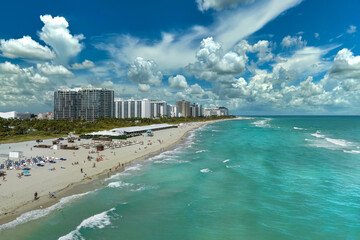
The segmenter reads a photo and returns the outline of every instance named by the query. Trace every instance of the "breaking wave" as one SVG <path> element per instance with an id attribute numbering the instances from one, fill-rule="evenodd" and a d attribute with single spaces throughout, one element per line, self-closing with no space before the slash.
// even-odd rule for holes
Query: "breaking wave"
<path id="1" fill-rule="evenodd" d="M 71 240 L 78 239 L 82 240 L 84 239 L 81 234 L 79 230 L 86 228 L 96 229 L 101 229 L 111 224 L 111 218 L 109 214 L 111 212 L 115 210 L 115 207 L 111 209 L 103 212 L 99 214 L 94 215 L 82 221 L 76 228 L 76 229 L 66 235 L 59 238 L 58 240 Z"/>
<path id="2" fill-rule="evenodd" d="M 349 148 L 353 148 L 356 144 L 352 142 L 348 141 L 344 139 L 339 139 L 331 138 L 323 134 L 320 134 L 320 131 L 316 131 L 316 133 L 310 134 L 316 138 L 317 139 L 309 139 L 305 138 L 305 142 L 306 141 L 310 142 L 312 146 L 330 149 L 335 150 L 342 150 L 347 153 L 356 153 L 354 149 L 355 152 L 351 152 L 350 150 Z"/>
<path id="3" fill-rule="evenodd" d="M 343 150 L 344 153 L 359 154 L 360 154 L 360 151 L 356 150 L 352 150 L 348 151 L 347 150 Z"/>
<path id="4" fill-rule="evenodd" d="M 211 172 L 211 170 L 207 168 L 206 169 L 202 169 L 199 171 L 203 173 L 207 173 Z"/>
<path id="5" fill-rule="evenodd" d="M 250 123 L 252 124 L 256 126 L 256 127 L 260 127 L 267 128 L 271 127 L 269 123 L 267 123 L 271 120 L 273 120 L 268 118 L 266 119 L 260 120 Z"/>
<path id="6" fill-rule="evenodd" d="M 197 153 L 208 152 L 208 150 L 199 150 L 194 153 Z"/>
<path id="7" fill-rule="evenodd" d="M 14 227 L 21 224 L 41 218 L 48 215 L 49 214 L 54 211 L 62 208 L 68 203 L 74 200 L 94 192 L 98 190 L 93 190 L 95 191 L 90 191 L 85 193 L 79 194 L 74 195 L 62 198 L 59 202 L 47 208 L 43 209 L 34 210 L 23 214 L 14 220 L 8 223 L 4 224 L 0 226 L 0 231 L 5 229 Z"/>

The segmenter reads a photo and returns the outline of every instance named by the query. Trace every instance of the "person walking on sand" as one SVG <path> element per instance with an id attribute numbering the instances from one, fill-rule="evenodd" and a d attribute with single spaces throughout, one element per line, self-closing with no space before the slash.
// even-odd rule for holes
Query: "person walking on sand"
<path id="1" fill-rule="evenodd" d="M 81 173 L 83 173 L 83 169 L 81 167 Z"/>
<path id="2" fill-rule="evenodd" d="M 37 200 L 38 198 L 38 193 L 36 191 L 34 194 L 34 200 Z"/>

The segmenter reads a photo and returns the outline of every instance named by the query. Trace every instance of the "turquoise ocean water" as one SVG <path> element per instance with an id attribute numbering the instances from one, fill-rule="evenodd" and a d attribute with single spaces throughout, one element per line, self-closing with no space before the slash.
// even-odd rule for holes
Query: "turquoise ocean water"
<path id="1" fill-rule="evenodd" d="M 272 117 L 221 122 L 208 125 L 190 133 L 184 141 L 175 148 L 143 161 L 135 163 L 124 172 L 107 179 L 104 187 L 84 194 L 68 197 L 49 209 L 44 209 L 25 214 L 15 221 L 0 227 L 0 240 L 12 239 L 135 239 L 139 240 L 170 239 L 243 239 L 247 240 L 256 239 L 360 239 L 360 117 Z"/>

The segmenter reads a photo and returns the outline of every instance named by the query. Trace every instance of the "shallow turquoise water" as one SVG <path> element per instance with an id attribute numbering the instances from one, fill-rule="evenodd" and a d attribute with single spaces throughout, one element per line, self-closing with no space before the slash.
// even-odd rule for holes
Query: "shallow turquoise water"
<path id="1" fill-rule="evenodd" d="M 222 122 L 208 125 L 190 134 L 187 139 L 176 148 L 144 161 L 136 163 L 124 172 L 106 181 L 105 187 L 78 197 L 70 201 L 65 200 L 51 211 L 47 209 L 31 213 L 31 217 L 47 215 L 36 220 L 26 222 L 29 218 L 24 216 L 16 222 L 0 227 L 0 239 L 173 239 L 339 239 L 360 239 L 360 117 L 279 117 L 277 118 L 260 118 L 249 120 Z"/>

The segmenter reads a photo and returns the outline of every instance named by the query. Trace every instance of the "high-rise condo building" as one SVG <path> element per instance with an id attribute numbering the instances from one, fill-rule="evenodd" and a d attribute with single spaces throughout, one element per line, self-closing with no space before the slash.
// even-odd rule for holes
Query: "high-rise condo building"
<path id="1" fill-rule="evenodd" d="M 131 99 L 127 100 L 119 99 L 115 99 L 115 118 L 151 118 L 165 116 L 167 115 L 167 103 L 164 101 L 157 101 L 145 99 L 141 100 L 137 100 Z"/>
<path id="2" fill-rule="evenodd" d="M 198 117 L 202 116 L 202 105 L 198 103 L 194 103 L 190 105 L 190 115 L 194 117 Z"/>
<path id="3" fill-rule="evenodd" d="M 190 102 L 188 101 L 183 100 L 181 101 L 176 101 L 176 105 L 178 112 L 179 117 L 186 117 L 190 116 Z"/>
<path id="4" fill-rule="evenodd" d="M 167 107 L 167 113 L 168 117 L 178 117 L 177 107 L 173 105 L 168 104 Z"/>
<path id="5" fill-rule="evenodd" d="M 101 117 L 108 118 L 114 117 L 114 90 L 96 89 L 84 89 L 79 88 L 75 89 L 59 90 L 54 92 L 54 119 L 67 119 L 72 120 L 78 118 L 84 119 L 88 121 L 93 121 Z"/>

